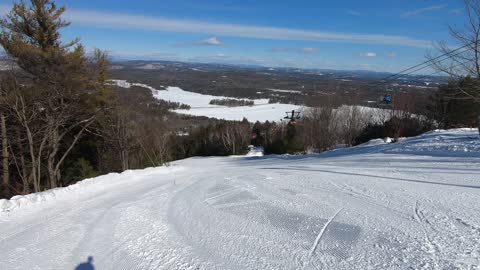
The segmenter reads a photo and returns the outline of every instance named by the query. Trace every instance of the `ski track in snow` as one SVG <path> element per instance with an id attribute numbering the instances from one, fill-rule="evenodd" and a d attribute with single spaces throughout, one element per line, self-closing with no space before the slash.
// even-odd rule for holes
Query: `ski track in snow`
<path id="1" fill-rule="evenodd" d="M 328 227 L 339 213 L 343 210 L 343 208 L 339 210 L 325 223 L 325 224 L 317 236 L 314 243 L 311 248 L 308 256 L 308 260 L 306 264 L 306 266 L 308 266 L 310 259 L 313 255 L 316 250 L 321 239 L 325 232 Z"/>
<path id="2" fill-rule="evenodd" d="M 342 149 L 318 155 L 290 156 L 195 158 L 174 162 L 170 166 L 108 175 L 84 181 L 72 187 L 16 198 L 10 201 L 0 200 L 0 269 L 73 269 L 92 255 L 96 269 L 355 269 L 465 269 L 480 264 L 480 212 L 477 205 L 480 200 L 480 141 L 475 130 L 451 130 L 432 132 L 394 144 L 369 144 L 349 149 Z"/>
<path id="3" fill-rule="evenodd" d="M 421 228 L 424 233 L 426 241 L 426 244 L 428 248 L 428 253 L 432 254 L 432 258 L 434 267 L 434 269 L 439 269 L 438 254 L 437 256 L 439 248 L 438 247 L 430 238 L 428 231 L 425 227 L 425 223 L 429 223 L 421 211 L 419 206 L 419 202 L 417 201 L 415 205 L 414 211 L 414 215 L 415 219 L 419 224 Z"/>

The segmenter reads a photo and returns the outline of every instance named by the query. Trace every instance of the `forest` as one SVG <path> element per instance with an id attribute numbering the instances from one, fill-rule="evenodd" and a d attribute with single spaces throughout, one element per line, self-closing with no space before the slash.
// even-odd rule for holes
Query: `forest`
<path id="1" fill-rule="evenodd" d="M 247 106 L 253 106 L 254 104 L 254 102 L 250 100 L 241 100 L 228 98 L 225 98 L 221 99 L 214 99 L 209 102 L 209 104 L 214 105 L 218 105 L 230 107 Z"/>

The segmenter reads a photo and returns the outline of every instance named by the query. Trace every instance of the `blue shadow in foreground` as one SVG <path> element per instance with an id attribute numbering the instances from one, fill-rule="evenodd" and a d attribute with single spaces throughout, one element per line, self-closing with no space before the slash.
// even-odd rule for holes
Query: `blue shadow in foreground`
<path id="1" fill-rule="evenodd" d="M 86 262 L 80 264 L 73 270 L 94 270 L 95 268 L 93 264 L 93 256 L 89 256 Z"/>

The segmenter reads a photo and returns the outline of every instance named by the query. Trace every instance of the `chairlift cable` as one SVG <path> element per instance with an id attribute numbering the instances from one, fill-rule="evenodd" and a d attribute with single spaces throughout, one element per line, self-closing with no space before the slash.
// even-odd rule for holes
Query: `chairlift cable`
<path id="1" fill-rule="evenodd" d="M 371 89 L 383 85 L 395 80 L 399 77 L 407 75 L 411 75 L 411 74 L 432 66 L 436 60 L 437 61 L 441 62 L 451 58 L 453 56 L 457 56 L 472 49 L 467 47 L 472 46 L 473 42 L 463 46 L 446 53 L 440 55 L 432 59 L 430 59 L 419 64 L 413 66 L 409 68 L 403 70 L 395 74 L 390 75 L 380 80 L 380 82 L 372 85 L 367 85 L 359 88 L 356 90 Z M 466 50 L 462 50 L 466 48 Z"/>

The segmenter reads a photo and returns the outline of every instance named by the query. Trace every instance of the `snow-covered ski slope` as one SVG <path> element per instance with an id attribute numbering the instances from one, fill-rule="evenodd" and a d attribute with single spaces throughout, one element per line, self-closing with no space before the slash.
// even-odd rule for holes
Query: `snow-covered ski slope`
<path id="1" fill-rule="evenodd" d="M 0 269 L 73 269 L 93 255 L 95 269 L 473 269 L 468 267 L 480 264 L 480 141 L 477 130 L 460 129 L 432 132 L 394 144 L 384 144 L 379 140 L 355 148 L 338 150 L 317 155 L 248 157 L 196 158 L 175 162 L 171 166 L 108 175 L 85 181 L 72 187 L 0 202 Z"/>

